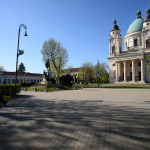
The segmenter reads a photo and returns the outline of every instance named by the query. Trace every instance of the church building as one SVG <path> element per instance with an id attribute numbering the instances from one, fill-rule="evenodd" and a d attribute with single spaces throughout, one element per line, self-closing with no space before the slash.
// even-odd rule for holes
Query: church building
<path id="1" fill-rule="evenodd" d="M 147 59 L 147 55 L 150 55 L 150 10 L 148 7 L 146 16 L 143 20 L 141 17 L 141 12 L 139 11 L 136 12 L 137 17 L 135 21 L 130 25 L 125 36 L 123 40 L 124 42 L 124 51 L 122 48 L 122 40 L 119 27 L 116 20 L 114 20 L 114 24 L 110 32 L 109 39 L 109 58 L 108 56 L 109 64 L 109 82 L 111 83 L 124 84 L 132 83 L 130 84 L 143 84 L 150 83 L 150 75 L 148 75 L 148 67 L 145 63 L 150 63 L 150 60 Z"/>

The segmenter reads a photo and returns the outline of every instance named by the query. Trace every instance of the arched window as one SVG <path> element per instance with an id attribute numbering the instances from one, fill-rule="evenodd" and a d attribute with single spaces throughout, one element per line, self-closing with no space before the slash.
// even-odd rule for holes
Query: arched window
<path id="1" fill-rule="evenodd" d="M 127 41 L 126 43 L 126 50 L 127 48 Z"/>
<path id="2" fill-rule="evenodd" d="M 137 45 L 138 40 L 136 39 L 134 39 L 134 46 L 138 46 Z"/>
<path id="3" fill-rule="evenodd" d="M 115 53 L 115 46 L 113 46 L 112 49 L 112 53 Z"/>
<path id="4" fill-rule="evenodd" d="M 146 42 L 146 48 L 149 47 L 150 47 L 150 40 L 149 38 Z"/>

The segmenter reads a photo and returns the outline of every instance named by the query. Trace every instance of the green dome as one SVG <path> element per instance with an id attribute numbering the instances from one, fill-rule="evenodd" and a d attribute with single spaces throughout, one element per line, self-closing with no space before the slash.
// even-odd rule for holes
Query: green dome
<path id="1" fill-rule="evenodd" d="M 139 18 L 135 20 L 129 27 L 127 31 L 127 34 L 134 33 L 132 32 L 142 31 L 143 25 L 143 21 L 145 21 L 141 18 Z"/>

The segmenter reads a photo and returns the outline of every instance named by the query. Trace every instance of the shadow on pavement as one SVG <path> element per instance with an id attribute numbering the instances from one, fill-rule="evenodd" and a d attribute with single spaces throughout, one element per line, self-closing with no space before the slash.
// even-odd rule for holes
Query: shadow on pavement
<path id="1" fill-rule="evenodd" d="M 130 150 L 134 149 L 138 150 L 146 150 L 150 149 L 150 109 L 143 109 L 138 107 L 126 106 L 120 106 L 116 103 L 112 104 L 105 103 L 105 100 L 97 100 L 93 101 L 83 100 L 78 101 L 72 100 L 49 100 L 33 99 L 32 96 L 26 96 L 26 95 L 18 100 L 14 101 L 7 105 L 6 109 L 1 109 L 0 114 L 0 150 L 12 149 L 52 149 L 56 150 L 63 149 L 86 149 L 84 150 L 93 149 L 91 150 L 100 149 L 125 150 L 125 149 Z M 149 103 L 145 101 L 145 104 Z"/>

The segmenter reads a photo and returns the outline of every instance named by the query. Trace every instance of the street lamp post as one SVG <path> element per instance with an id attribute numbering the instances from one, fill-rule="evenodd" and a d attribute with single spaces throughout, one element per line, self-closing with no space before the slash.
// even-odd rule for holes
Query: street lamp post
<path id="1" fill-rule="evenodd" d="M 17 77 L 17 73 L 18 59 L 19 55 L 25 54 L 24 53 L 24 51 L 23 50 L 19 50 L 19 46 L 20 32 L 21 28 L 24 27 L 25 31 L 25 35 L 23 36 L 28 36 L 27 33 L 27 27 L 23 24 L 22 23 L 19 27 L 18 34 L 18 40 L 17 53 L 16 67 L 15 81 L 15 88 L 14 97 L 16 97 L 16 85 Z"/>
<path id="2" fill-rule="evenodd" d="M 98 89 L 100 87 L 99 84 L 98 78 L 100 73 L 99 66 L 99 59 L 98 62 L 98 68 L 96 74 L 97 72 L 97 77 L 98 85 Z"/>

